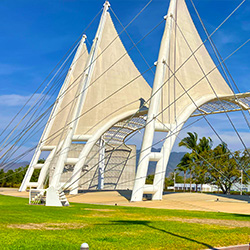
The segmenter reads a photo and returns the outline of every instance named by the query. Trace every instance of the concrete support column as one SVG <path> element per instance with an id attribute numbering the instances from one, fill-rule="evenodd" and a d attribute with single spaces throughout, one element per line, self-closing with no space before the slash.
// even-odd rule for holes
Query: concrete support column
<path id="1" fill-rule="evenodd" d="M 176 0 L 171 0 L 170 5 L 166 19 L 166 23 L 164 32 L 161 43 L 157 64 L 153 87 L 146 124 L 141 151 L 136 177 L 132 194 L 131 201 L 141 201 L 143 194 L 143 188 L 145 184 L 146 176 L 148 168 L 149 160 L 149 156 L 151 152 L 152 144 L 154 136 L 155 128 L 155 117 L 158 114 L 161 97 L 162 89 L 161 89 L 163 82 L 164 84 L 166 69 L 166 63 L 168 60 L 170 52 L 170 45 L 172 30 L 173 22 L 173 17 L 175 12 L 176 6 Z"/>

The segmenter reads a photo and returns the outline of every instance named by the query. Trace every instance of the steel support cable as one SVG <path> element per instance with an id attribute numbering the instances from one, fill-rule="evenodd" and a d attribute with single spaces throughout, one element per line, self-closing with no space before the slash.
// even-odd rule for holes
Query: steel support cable
<path id="1" fill-rule="evenodd" d="M 213 92 L 216 97 L 216 98 L 219 102 L 230 123 L 235 131 L 235 132 L 240 140 L 245 149 L 247 150 L 247 148 L 242 138 L 236 128 L 228 114 L 225 109 L 221 100 L 218 96 L 215 90 L 210 81 L 207 77 L 206 74 L 198 60 L 196 56 L 194 54 L 194 57 L 198 65 L 204 76 L 206 76 L 206 80 L 207 82 L 211 88 Z M 192 54 L 193 52 L 193 51 L 190 45 L 186 39 L 184 35 L 176 21 L 175 22 L 176 24 L 185 41 L 191 52 Z M 249 155 L 250 157 L 250 153 L 247 151 Z M 222 63 L 219 64 L 222 65 Z M 221 139 L 220 136 L 219 138 Z M 222 139 L 221 141 L 223 142 Z"/>
<path id="2" fill-rule="evenodd" d="M 35 135 L 38 131 L 44 127 L 44 123 L 42 126 L 39 130 L 36 131 L 35 130 L 38 126 L 39 125 L 41 124 L 48 114 L 48 113 L 52 107 L 51 106 L 46 110 L 38 117 L 36 117 L 36 120 L 35 120 L 27 127 L 25 131 L 23 131 L 21 136 L 17 139 L 18 138 L 13 138 L 16 139 L 16 140 L 14 144 L 11 148 L 8 149 L 8 154 L 3 160 L 3 154 L 1 157 L 2 161 L 1 164 L 3 164 L 6 160 L 10 159 L 10 157 L 20 149 L 30 138 L 34 136 L 34 131 L 35 131 Z M 18 145 L 18 148 L 13 149 L 14 146 L 17 146 L 17 144 L 33 127 L 33 131 L 30 132 L 21 144 Z M 33 126 L 36 125 L 36 127 Z M 33 132 L 33 136 L 32 134 Z M 12 149 L 12 153 L 11 151 Z M 13 151 L 14 149 L 14 153 Z M 5 153 L 7 153 L 6 151 Z M 9 158 L 8 156 L 9 154 Z"/>
<path id="3" fill-rule="evenodd" d="M 209 34 L 207 29 L 206 28 L 204 23 L 201 18 L 195 5 L 194 4 L 193 0 L 190 0 L 196 13 L 203 28 L 209 41 L 214 52 L 219 63 L 222 59 L 221 55 L 219 52 L 217 48 L 212 39 L 213 38 L 209 38 Z M 232 85 L 228 77 L 227 73 L 228 73 L 235 86 L 239 93 L 240 93 L 240 91 L 237 85 L 227 67 L 225 63 L 224 62 L 221 66 L 223 72 L 226 78 L 227 82 L 231 87 L 233 93 L 236 100 L 239 101 L 237 96 L 236 95 Z M 242 114 L 247 124 L 249 129 L 250 129 L 250 124 L 246 116 L 242 107 L 238 101 L 238 103 L 241 109 Z M 241 2 L 240 7 L 245 1 L 245 0 Z M 224 70 L 226 69 L 226 71 Z M 225 69 L 224 68 L 225 66 Z"/>
<path id="4" fill-rule="evenodd" d="M 29 112 L 26 113 L 25 117 L 26 116 L 28 115 L 28 113 L 32 111 L 33 108 L 34 110 L 35 105 L 33 105 L 33 106 L 30 110 L 29 108 Z M 39 102 L 38 102 L 35 104 L 39 104 L 38 108 L 41 104 L 40 100 L 41 101 L 43 100 L 41 99 L 40 99 Z M 19 136 L 18 137 L 22 135 L 22 133 L 21 133 L 17 135 Z M 2 147 L 5 146 L 5 147 L 9 144 L 5 145 L 2 145 Z M 35 112 L 35 110 L 33 114 L 34 116 Z M 12 131 L 12 135 L 13 133 L 15 131 Z M 22 121 L 20 121 L 19 126 L 21 122 Z M 29 119 L 32 119 L 32 115 L 31 118 Z M 1 159 L 3 156 L 2 154 Z M 6 154 L 5 152 L 4 156 Z M 40 102 L 40 104 L 38 103 Z M 7 142 L 6 140 L 5 142 Z"/>
<path id="5" fill-rule="evenodd" d="M 187 91 L 187 92 L 197 85 L 198 83 L 202 81 L 205 77 L 214 71 L 222 62 L 221 62 L 212 69 L 206 74 L 206 76 L 204 76 L 191 86 Z M 249 38 L 247 41 L 240 46 L 224 59 L 223 61 L 226 61 L 227 60 L 240 49 L 247 44 L 250 40 Z M 160 112 L 158 113 L 156 117 L 162 113 L 163 112 L 184 95 L 186 94 L 184 93 L 181 95 L 174 101 L 166 107 Z M 161 86 L 154 94 L 156 94 L 169 80 L 173 75 L 171 77 L 164 82 Z M 153 97 L 151 96 L 148 100 L 147 102 Z M 140 108 L 138 112 L 139 112 L 141 108 Z M 148 122 L 148 123 L 152 121 L 152 120 Z M 133 117 L 136 115 L 131 116 Z"/>
<path id="6" fill-rule="evenodd" d="M 66 52 L 66 54 L 64 56 L 57 64 L 54 68 L 45 79 L 42 83 L 35 91 L 31 96 L 25 103 L 23 106 L 12 119 L 4 129 L 1 133 L 0 136 L 4 135 L 3 134 L 15 119 L 21 112 L 24 108 L 29 102 L 35 94 L 40 88 L 49 77 L 52 73 L 57 67 L 61 62 L 65 56 L 66 56 L 68 52 Z"/>
<path id="7" fill-rule="evenodd" d="M 37 147 L 35 146 L 30 149 L 26 151 L 20 155 L 19 155 L 10 162 L 15 163 L 15 160 L 20 160 L 19 157 L 20 159 L 21 155 L 25 155 L 24 156 L 34 149 Z M 27 141 L 28 140 L 33 137 L 33 136 L 37 134 L 37 131 L 35 131 L 36 128 L 39 124 L 36 124 L 36 127 L 35 127 L 34 127 L 32 132 L 29 136 L 29 137 L 26 138 L 22 144 L 26 143 Z M 11 163 L 9 162 L 5 163 L 4 164 L 4 165 L 8 165 Z M 43 116 L 45 117 L 42 117 L 42 121 L 43 120 L 47 117 Z M 15 152 L 16 154 L 16 151 L 11 155 L 12 157 Z M 2 166 L 0 167 L 4 168 L 6 167 Z M 20 147 L 23 145 L 18 146 Z M 10 159 L 10 158 L 11 157 L 7 158 Z M 3 164 L 2 162 L 1 165 Z"/>
<path id="8" fill-rule="evenodd" d="M 27 150 L 23 153 L 17 156 L 15 157 L 17 158 L 13 158 L 10 162 L 4 163 L 3 166 L 1 162 L 0 167 L 0 168 L 5 169 L 5 168 L 9 168 L 15 164 L 17 159 L 19 161 L 29 153 L 35 149 L 36 149 L 37 146 L 35 146 Z M 33 137 L 35 134 L 36 136 L 37 131 L 33 131 L 33 134 L 29 135 L 29 138 L 27 138 L 25 142 L 27 142 L 27 140 Z M 42 119 L 44 119 L 43 117 Z"/>
<path id="9" fill-rule="evenodd" d="M 51 90 L 53 90 L 53 93 L 49 96 L 51 97 L 47 99 L 45 103 L 41 109 L 42 110 L 46 107 L 47 103 L 52 99 L 53 94 L 57 91 L 58 87 L 60 87 L 61 82 L 58 81 L 60 80 L 64 80 L 64 75 L 68 72 L 66 72 L 59 78 L 61 79 L 57 79 L 57 83 L 56 83 L 57 85 L 54 84 L 46 94 L 46 96 L 43 96 L 43 99 L 45 99 L 47 95 L 48 95 Z M 31 117 L 28 122 L 27 122 L 25 127 L 22 132 L 18 134 L 18 136 L 17 136 L 10 141 L 9 144 L 14 140 L 18 138 L 18 137 L 22 135 L 21 133 L 28 129 L 29 129 L 30 124 L 28 124 L 31 120 L 42 103 L 40 103 L 40 104 L 36 111 L 33 112 L 33 116 L 32 114 Z M 75 63 L 77 62 L 82 55 L 86 53 L 86 51 L 83 52 L 81 56 L 77 59 Z M 48 110 L 47 109 L 48 113 L 50 110 L 50 106 Z M 32 125 L 34 121 L 33 120 L 31 125 Z M 46 113 L 43 114 L 46 115 Z M 54 90 L 52 89 L 55 88 Z"/>
<path id="10" fill-rule="evenodd" d="M 56 73 L 48 83 L 43 90 L 36 99 L 34 103 L 25 114 L 23 117 L 18 123 L 12 130 L 10 134 L 8 134 L 8 136 L 3 139 L 5 141 L 1 142 L 2 144 L 1 148 L 2 147 L 3 147 L 4 144 L 12 134 L 19 125 L 28 114 L 29 112 L 40 97 L 50 84 L 51 82 L 59 71 L 60 69 L 59 67 L 59 69 Z M 68 59 L 69 58 L 68 56 L 64 62 L 65 63 Z M 73 53 L 73 52 L 74 51 L 70 52 Z M 71 55 L 72 54 L 68 55 L 71 56 Z"/>
<path id="11" fill-rule="evenodd" d="M 116 17 L 117 20 L 121 26 L 125 31 L 125 32 L 132 43 L 135 47 L 138 52 L 143 60 L 146 64 L 149 69 L 150 65 L 149 64 L 139 49 L 136 45 L 127 31 L 124 27 L 123 25 L 115 13 L 111 7 L 110 8 L 110 9 L 115 17 Z M 151 71 L 154 76 L 155 73 L 152 69 Z"/>
<path id="12" fill-rule="evenodd" d="M 39 104 L 37 109 L 35 110 L 31 116 L 31 117 L 21 132 L 19 130 L 17 135 L 5 145 L 5 148 L 11 144 L 14 140 L 14 144 L 17 144 L 22 138 L 29 130 L 34 124 L 40 120 L 36 119 L 37 118 L 36 116 L 30 125 L 29 123 L 32 119 L 36 112 L 42 104 L 43 102 L 41 99 L 41 102 L 39 100 L 38 105 Z M 5 154 L 12 149 L 14 145 L 12 145 L 11 148 L 10 148 L 7 150 L 5 152 L 0 158 L 2 159 Z M 51 107 L 50 107 L 47 109 L 48 110 L 41 115 L 39 115 L 39 119 L 40 117 L 41 119 L 42 115 L 46 115 L 46 112 L 48 112 L 49 112 Z M 49 99 L 48 97 L 47 103 L 49 102 L 52 97 L 51 95 Z M 43 100 L 45 97 L 47 96 L 43 96 Z M 59 86 L 58 84 L 57 89 Z M 46 107 L 46 102 L 45 105 Z M 42 109 L 43 110 L 44 106 Z M 40 102 L 40 105 L 39 103 Z"/>
<path id="13" fill-rule="evenodd" d="M 61 79 L 57 79 L 57 85 L 55 85 L 55 83 L 51 86 L 49 90 L 46 94 L 46 96 L 43 96 L 43 99 L 45 99 L 45 98 L 51 90 L 55 87 L 54 91 L 53 92 L 52 96 L 50 96 L 49 100 L 48 98 L 44 105 L 42 109 L 40 110 L 43 110 L 46 106 L 46 105 L 50 100 L 57 89 L 61 83 L 61 82 L 58 81 L 60 80 L 64 80 L 64 74 L 59 78 Z M 26 124 L 26 125 L 23 131 L 21 132 L 23 132 L 29 128 L 28 125 L 29 121 L 31 120 L 33 116 L 36 112 L 42 103 L 42 101 L 36 111 L 33 112 L 33 114 L 29 120 Z M 85 50 L 74 63 L 73 66 L 80 58 L 81 57 L 86 53 L 86 50 Z M 19 136 L 23 135 L 20 133 L 19 132 L 18 136 L 17 136 L 9 142 L 9 144 Z M 47 109 L 48 113 L 50 110 L 50 106 L 48 110 Z M 65 63 L 63 70 L 64 70 L 66 64 Z M 46 113 L 43 114 L 46 115 Z M 33 124 L 32 122 L 31 126 Z M 67 73 L 66 71 L 65 73 Z"/>
<path id="14" fill-rule="evenodd" d="M 1 160 L 2 159 L 4 160 L 0 163 L 3 164 L 5 160 L 6 162 L 7 158 L 5 157 L 4 159 L 4 156 L 8 155 L 8 154 L 12 149 L 13 148 L 14 148 L 17 143 L 23 138 L 24 135 L 25 137 L 26 132 L 27 134 L 29 130 L 33 128 L 36 124 L 37 123 L 33 123 L 31 127 L 21 136 L 23 137 L 20 137 L 7 151 L 1 156 Z M 42 118 L 45 119 L 46 117 L 42 114 L 41 116 L 37 118 L 37 121 Z M 21 146 L 23 145 L 19 145 L 19 149 Z M 42 123 L 42 120 L 41 121 Z M 13 155 L 13 152 L 12 153 Z"/>
<path id="15" fill-rule="evenodd" d="M 21 130 L 22 128 L 21 132 L 20 130 L 15 132 L 15 135 L 13 132 L 12 136 L 13 138 L 9 140 L 7 143 L 7 140 L 3 146 L 2 144 L 2 150 L 1 148 L 0 152 L 7 147 L 14 141 L 21 137 L 24 132 L 29 129 L 30 125 L 33 125 L 29 123 L 31 122 L 34 123 L 34 116 L 38 110 L 39 108 L 43 103 L 46 98 L 47 100 L 45 106 L 52 98 L 52 96 L 51 96 L 47 99 L 48 93 L 45 94 L 47 95 L 45 95 L 36 103 L 36 106 L 34 106 L 33 107 L 30 111 L 31 112 L 33 108 L 36 108 L 37 109 L 33 111 L 33 114 L 31 114 L 29 120 L 24 124 L 20 127 L 20 123 L 19 126 Z M 56 87 L 58 88 L 60 83 L 57 83 L 58 86 Z M 42 110 L 44 108 L 43 106 Z"/>
<path id="16" fill-rule="evenodd" d="M 75 45 L 79 39 L 81 39 L 82 36 L 88 29 L 98 16 L 102 10 L 103 9 L 101 9 L 91 22 L 90 22 L 83 32 L 81 34 L 70 48 L 62 58 L 57 64 L 54 69 L 53 69 L 42 83 L 37 89 L 36 91 L 31 97 L 24 105 L 18 113 L 11 121 L 0 135 L 0 137 L 3 133 L 9 126 L 14 120 L 17 116 L 23 109 L 27 104 L 29 101 L 40 88 L 43 84 L 49 77 L 52 73 L 58 66 L 66 56 L 72 48 L 75 46 L 75 49 L 77 46 L 76 44 L 76 47 Z M 65 62 L 67 60 L 66 58 Z M 55 76 L 54 74 L 53 78 Z"/>
<path id="17" fill-rule="evenodd" d="M 194 57 L 200 69 L 205 77 L 206 80 L 210 86 L 215 95 L 219 102 L 221 102 L 221 101 L 218 96 L 211 83 L 207 77 L 206 74 L 203 69 L 198 60 L 196 56 L 194 54 Z M 181 87 L 188 96 L 193 103 L 196 107 L 197 109 L 199 108 L 193 99 L 190 95 L 186 90 L 185 88 L 181 83 L 176 76 L 172 71 L 168 64 L 168 67 L 172 74 L 174 74 L 175 79 L 177 80 Z M 207 120 L 206 115 L 205 116 L 202 112 L 201 114 L 205 120 L 209 125 L 212 130 L 213 130 L 216 135 L 221 141 L 223 144 L 223 140 L 222 139 L 214 128 L 211 123 Z M 188 42 L 185 37 L 180 28 L 176 22 L 175 20 L 176 25 L 178 28 L 191 52 L 192 54 L 193 52 Z M 224 111 L 227 115 L 228 115 L 225 110 L 223 105 L 221 104 Z M 247 149 L 244 143 L 243 146 L 245 147 L 246 151 Z M 234 154 L 231 154 L 235 160 L 237 162 L 233 155 Z M 234 126 L 233 123 L 232 125 Z M 230 151 L 229 148 L 228 150 Z M 249 152 L 248 153 L 249 155 Z"/>
<path id="18" fill-rule="evenodd" d="M 27 134 L 27 130 L 30 130 L 34 125 L 34 123 L 40 123 L 42 122 L 41 118 L 46 115 L 50 111 L 51 107 L 51 105 L 48 109 L 47 108 L 43 114 L 36 117 L 34 119 L 31 124 L 26 124 L 26 125 L 22 132 L 17 136 L 9 142 L 9 144 L 14 140 L 19 141 L 24 135 L 23 133 Z M 48 103 L 52 96 L 50 96 L 49 100 L 48 98 L 45 104 L 44 105 L 41 110 L 43 110 L 46 106 L 47 102 Z M 52 94 L 53 95 L 57 89 L 59 86 L 60 88 L 60 83 L 61 82 L 57 83 L 56 90 L 55 88 Z M 19 147 L 23 145 L 23 142 L 20 146 Z M 15 145 L 17 143 L 16 141 Z M 35 115 L 35 112 L 34 113 Z M 27 141 L 27 138 L 26 139 Z"/>
<path id="19" fill-rule="evenodd" d="M 37 102 L 36 101 L 36 105 L 35 105 L 30 109 L 28 113 L 30 113 L 35 107 L 36 106 L 39 104 L 39 106 L 41 105 L 44 100 L 45 100 L 47 96 L 54 87 L 57 87 L 55 86 L 62 83 L 58 81 L 62 81 L 60 80 L 64 79 L 66 73 L 67 75 L 67 72 L 66 72 L 62 74 L 62 72 L 59 72 L 61 73 L 57 75 L 57 79 L 55 79 L 56 81 L 52 84 L 50 88 L 46 93 L 46 95 L 42 95 L 44 96 Z M 27 124 L 22 126 L 25 130 L 28 124 L 35 114 L 39 107 L 32 113 L 31 117 L 28 122 L 25 123 Z M 52 97 L 51 95 L 49 99 L 48 99 L 46 103 L 50 102 L 49 101 Z M 66 64 L 66 62 L 63 67 L 63 69 L 65 68 Z M 19 132 L 18 135 L 21 135 Z M 11 142 L 10 140 L 9 145 Z M 12 141 L 14 140 L 13 138 Z M 59 77 L 60 75 L 60 79 Z M 5 146 L 6 148 L 6 145 Z"/>

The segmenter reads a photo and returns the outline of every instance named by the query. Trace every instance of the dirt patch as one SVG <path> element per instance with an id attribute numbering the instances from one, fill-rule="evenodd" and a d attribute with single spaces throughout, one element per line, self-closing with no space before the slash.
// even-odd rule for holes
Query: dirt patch
<path id="1" fill-rule="evenodd" d="M 83 228 L 87 226 L 86 224 L 76 223 L 39 223 L 41 224 L 35 223 L 30 223 L 26 224 L 11 224 L 6 227 L 10 228 L 28 230 L 61 230 L 74 229 L 78 229 Z"/>
<path id="2" fill-rule="evenodd" d="M 107 212 L 112 212 L 116 210 L 108 209 L 95 209 L 89 208 L 85 208 L 82 210 L 94 211 Z"/>
<path id="3" fill-rule="evenodd" d="M 84 215 L 80 215 L 77 217 L 86 218 L 100 217 L 105 218 L 103 217 L 109 218 L 110 217 L 114 217 L 114 215 L 113 214 L 109 214 L 105 213 L 106 214 L 94 213 L 90 213 L 92 214 Z"/>

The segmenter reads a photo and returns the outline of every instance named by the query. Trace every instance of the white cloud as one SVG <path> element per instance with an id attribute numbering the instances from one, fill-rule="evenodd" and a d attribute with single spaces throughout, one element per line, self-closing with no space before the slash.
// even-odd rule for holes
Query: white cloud
<path id="1" fill-rule="evenodd" d="M 29 100 L 31 96 L 31 95 L 24 96 L 15 94 L 10 94 L 12 95 L 1 95 L 0 98 L 0 106 L 11 107 L 16 106 L 20 106 L 24 105 L 28 100 L 30 101 L 26 104 L 29 106 L 33 105 L 36 100 L 38 100 L 44 96 L 45 95 L 39 94 L 34 94 L 34 96 Z M 49 96 L 46 96 L 46 100 L 48 97 Z"/>

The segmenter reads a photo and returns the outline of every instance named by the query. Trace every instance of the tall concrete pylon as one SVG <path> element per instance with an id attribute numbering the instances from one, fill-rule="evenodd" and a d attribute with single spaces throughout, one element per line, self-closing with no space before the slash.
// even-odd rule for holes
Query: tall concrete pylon
<path id="1" fill-rule="evenodd" d="M 137 173 L 132 195 L 131 201 L 141 201 L 144 193 L 151 193 L 153 200 L 161 200 L 164 184 L 166 169 L 171 151 L 179 132 L 184 124 L 187 120 L 197 108 L 206 103 L 219 97 L 233 96 L 233 93 L 218 70 L 213 62 L 194 25 L 186 5 L 185 0 L 171 0 L 166 20 L 165 30 L 163 35 L 157 63 L 157 67 L 154 81 L 151 101 L 149 107 Z M 159 153 L 151 152 L 153 140 L 155 132 L 168 132 L 167 137 Z M 145 184 L 149 161 L 157 161 L 154 180 L 152 185 Z M 212 73 L 208 74 L 212 69 Z"/>
<path id="2" fill-rule="evenodd" d="M 72 119 L 70 111 L 74 108 L 75 104 L 74 99 L 77 94 L 79 83 L 82 77 L 82 65 L 85 65 L 88 57 L 88 53 L 87 48 L 85 43 L 86 35 L 83 35 L 65 80 L 61 88 L 49 118 L 42 135 L 25 176 L 19 189 L 19 191 L 25 191 L 29 187 L 43 188 L 43 184 L 48 173 L 49 167 L 52 161 L 56 154 L 58 147 L 62 145 L 61 141 L 65 140 L 65 131 L 64 126 Z M 34 183 L 29 182 L 35 169 L 41 169 L 39 177 L 38 182 Z M 44 164 L 39 164 L 37 163 L 41 154 L 44 150 L 50 152 Z"/>

